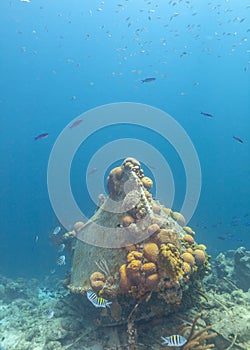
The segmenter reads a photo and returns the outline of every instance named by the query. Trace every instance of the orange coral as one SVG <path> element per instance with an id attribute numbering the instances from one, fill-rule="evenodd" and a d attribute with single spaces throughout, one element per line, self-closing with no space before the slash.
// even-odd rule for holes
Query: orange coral
<path id="1" fill-rule="evenodd" d="M 130 286 L 130 281 L 127 275 L 126 266 L 126 264 L 123 264 L 120 268 L 119 273 L 120 271 L 120 279 L 119 286 L 122 292 L 128 292 L 130 288 L 131 284 Z"/>
<path id="2" fill-rule="evenodd" d="M 134 222 L 134 218 L 132 216 L 128 215 L 126 215 L 123 219 L 123 225 L 124 227 L 128 227 L 130 224 Z"/>
<path id="3" fill-rule="evenodd" d="M 195 260 L 193 255 L 190 253 L 186 252 L 183 254 L 183 258 L 184 262 L 186 262 L 190 264 L 192 267 L 195 263 Z"/>
<path id="4" fill-rule="evenodd" d="M 130 251 L 132 252 L 128 253 L 127 258 L 127 262 L 130 262 L 136 259 L 137 260 L 141 260 L 143 256 L 144 255 L 140 252 L 136 251 Z"/>
<path id="5" fill-rule="evenodd" d="M 194 243 L 194 239 L 193 236 L 192 236 L 189 234 L 185 234 L 183 238 L 183 240 L 191 245 L 195 244 Z"/>
<path id="6" fill-rule="evenodd" d="M 185 224 L 185 219 L 183 215 L 181 213 L 177 212 L 172 212 L 172 215 L 173 219 L 177 221 L 177 222 L 180 226 L 184 226 Z"/>
<path id="7" fill-rule="evenodd" d="M 184 260 L 183 264 L 182 268 L 183 267 L 184 274 L 189 274 L 191 271 L 192 270 L 190 265 L 186 262 Z"/>
<path id="8" fill-rule="evenodd" d="M 206 256 L 203 250 L 199 249 L 197 249 L 195 250 L 194 251 L 195 260 L 197 264 L 198 265 L 204 264 L 202 263 L 206 260 Z"/>
<path id="9" fill-rule="evenodd" d="M 143 254 L 148 261 L 153 261 L 154 263 L 157 259 L 159 252 L 158 246 L 154 243 L 145 243 L 143 249 Z"/>
<path id="10" fill-rule="evenodd" d="M 140 260 L 132 260 L 127 266 L 127 270 L 126 268 L 127 274 L 131 282 L 137 285 L 140 283 L 141 279 L 140 270 L 142 265 Z"/>
<path id="11" fill-rule="evenodd" d="M 100 291 L 103 287 L 104 285 L 105 277 L 102 273 L 98 272 L 94 272 L 90 277 L 90 283 L 92 288 L 96 293 Z"/>
<path id="12" fill-rule="evenodd" d="M 145 284 L 147 289 L 152 290 L 157 287 L 159 280 L 159 275 L 157 273 L 153 273 L 155 274 L 152 274 L 146 277 Z"/>
<path id="13" fill-rule="evenodd" d="M 127 273 L 130 274 L 134 272 L 140 271 L 141 265 L 141 261 L 139 260 L 132 260 L 127 266 Z"/>
<path id="14" fill-rule="evenodd" d="M 144 186 L 147 190 L 150 190 L 151 189 L 153 185 L 153 181 L 148 177 L 144 176 L 142 179 L 142 182 Z"/>
<path id="15" fill-rule="evenodd" d="M 142 265 L 142 271 L 146 273 L 145 274 L 149 275 L 155 272 L 156 272 L 156 265 L 154 263 L 150 262 L 148 263 L 146 263 Z"/>

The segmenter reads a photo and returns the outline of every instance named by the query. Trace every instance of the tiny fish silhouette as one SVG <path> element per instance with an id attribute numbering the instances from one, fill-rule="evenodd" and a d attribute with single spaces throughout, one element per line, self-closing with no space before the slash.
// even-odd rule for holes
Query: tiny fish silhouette
<path id="1" fill-rule="evenodd" d="M 202 112 L 202 111 L 199 113 L 207 117 L 211 118 L 214 116 L 211 114 L 206 112 Z"/>
<path id="2" fill-rule="evenodd" d="M 68 127 L 71 129 L 76 127 L 82 123 L 82 121 L 83 120 L 79 119 L 75 121 Z"/>
<path id="3" fill-rule="evenodd" d="M 34 140 L 44 139 L 44 138 L 48 137 L 49 134 L 47 133 L 44 133 L 40 134 L 35 137 L 34 136 Z"/>
<path id="4" fill-rule="evenodd" d="M 234 136 L 233 135 L 233 139 L 234 139 L 238 142 L 242 144 L 243 144 L 243 140 L 238 137 Z"/>
<path id="5" fill-rule="evenodd" d="M 148 77 L 150 78 L 146 78 L 140 81 L 143 83 L 146 83 L 151 82 L 156 80 L 156 78 L 154 77 Z"/>

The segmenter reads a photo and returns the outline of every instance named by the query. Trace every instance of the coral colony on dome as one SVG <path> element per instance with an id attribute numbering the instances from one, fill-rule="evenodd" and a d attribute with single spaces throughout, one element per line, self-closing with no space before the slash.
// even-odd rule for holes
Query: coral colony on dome
<path id="1" fill-rule="evenodd" d="M 123 246 L 119 249 L 110 249 L 87 244 L 80 239 L 76 241 L 72 261 L 73 271 L 68 286 L 69 290 L 74 293 L 84 294 L 91 289 L 99 296 L 111 301 L 115 300 L 119 302 L 120 306 L 124 306 L 124 313 L 126 313 L 126 305 L 146 295 L 151 295 L 147 306 L 151 312 L 159 313 L 171 311 L 181 303 L 184 296 L 184 292 L 191 288 L 193 281 L 202 279 L 209 267 L 209 257 L 206 252 L 206 247 L 195 242 L 193 230 L 185 225 L 185 218 L 179 213 L 173 212 L 153 199 L 150 193 L 153 183 L 151 179 L 145 176 L 139 162 L 132 158 L 127 158 L 120 167 L 112 169 L 107 180 L 107 185 L 109 196 L 104 202 L 86 227 L 77 223 L 75 229 L 78 237 L 88 237 L 88 232 L 93 232 L 94 226 L 98 221 L 98 227 L 114 227 L 113 235 L 117 232 Z M 118 212 L 108 212 L 110 198 L 121 206 L 122 210 Z M 120 238 L 119 231 L 124 235 L 124 240 Z M 160 311 L 152 311 L 156 307 L 160 307 Z M 104 244 L 108 239 L 104 237 Z M 111 242 L 113 237 L 108 237 Z"/>
<path id="2" fill-rule="evenodd" d="M 198 298 L 197 285 L 210 270 L 209 257 L 206 251 L 206 246 L 195 241 L 195 232 L 189 227 L 185 225 L 185 219 L 182 214 L 173 211 L 152 198 L 150 191 L 153 185 L 153 181 L 145 176 L 139 162 L 133 158 L 126 158 L 122 165 L 111 170 L 107 180 L 108 197 L 101 196 L 101 200 L 93 217 L 86 223 L 76 222 L 73 230 L 61 235 L 57 244 L 65 244 L 72 251 L 72 273 L 64 281 L 64 285 L 71 293 L 81 295 L 86 298 L 96 307 L 100 307 L 105 312 L 100 314 L 99 325 L 106 325 L 127 324 L 128 343 L 131 349 L 137 349 L 135 322 L 157 318 L 176 312 L 182 307 L 195 305 L 196 293 Z M 215 345 L 206 343 L 206 339 L 211 337 L 205 328 L 205 336 L 199 341 L 193 341 L 194 327 L 185 327 L 183 334 L 189 329 L 191 336 L 186 338 L 180 336 L 165 338 L 175 343 L 175 339 L 185 339 L 185 349 L 207 349 Z M 191 347 L 196 344 L 203 347 Z"/>

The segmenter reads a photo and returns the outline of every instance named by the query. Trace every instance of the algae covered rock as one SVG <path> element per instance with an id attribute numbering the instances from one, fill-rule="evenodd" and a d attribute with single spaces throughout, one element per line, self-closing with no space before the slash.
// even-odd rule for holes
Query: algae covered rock
<path id="1" fill-rule="evenodd" d="M 247 291 L 250 287 L 250 251 L 247 251 L 245 247 L 240 247 L 235 251 L 234 260 L 234 272 L 235 278 L 239 287 L 245 291 Z"/>

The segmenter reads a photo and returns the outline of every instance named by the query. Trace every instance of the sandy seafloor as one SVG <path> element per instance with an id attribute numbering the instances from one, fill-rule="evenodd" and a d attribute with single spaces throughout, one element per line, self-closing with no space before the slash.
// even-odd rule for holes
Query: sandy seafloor
<path id="1" fill-rule="evenodd" d="M 69 293 L 62 285 L 62 281 L 55 275 L 51 275 L 43 280 L 18 278 L 14 280 L 0 275 L 0 350 L 53 350 L 68 349 L 72 350 L 83 349 L 131 349 L 127 343 L 126 325 L 107 327 L 100 326 L 100 319 L 110 310 L 102 309 L 97 309 L 83 296 L 76 296 Z M 216 331 L 218 335 L 212 341 L 215 345 L 215 349 L 219 350 L 250 349 L 250 252 L 243 247 L 240 248 L 222 253 L 211 262 L 212 266 L 211 273 L 204 279 L 204 295 L 197 295 L 195 306 L 164 318 L 155 319 L 137 324 L 138 340 L 138 349 L 163 349 L 160 338 L 174 331 L 184 320 L 191 322 L 194 316 L 203 309 L 207 312 L 198 324 L 198 328 L 208 325 L 212 325 L 212 331 Z"/>

